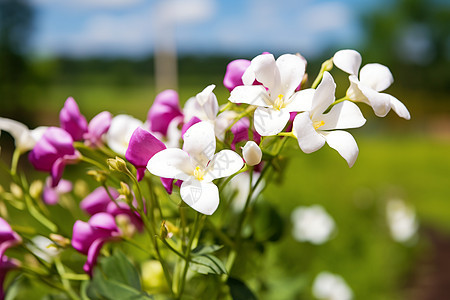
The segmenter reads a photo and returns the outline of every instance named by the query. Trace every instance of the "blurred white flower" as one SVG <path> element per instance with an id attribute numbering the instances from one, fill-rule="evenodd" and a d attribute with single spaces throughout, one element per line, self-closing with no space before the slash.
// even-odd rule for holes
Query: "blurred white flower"
<path id="1" fill-rule="evenodd" d="M 335 229 L 335 222 L 322 206 L 318 205 L 314 205 L 309 207 L 298 207 L 291 213 L 291 220 L 293 224 L 292 234 L 297 241 L 304 242 L 309 242 L 316 245 L 326 243 Z"/>
<path id="2" fill-rule="evenodd" d="M 122 114 L 116 116 L 112 119 L 111 124 L 106 136 L 106 140 L 108 145 L 112 150 L 121 155 L 125 155 L 131 137 L 136 128 L 141 127 L 143 128 L 144 126 L 143 122 L 129 115 Z"/>
<path id="3" fill-rule="evenodd" d="M 317 299 L 332 300 L 349 300 L 353 298 L 353 292 L 341 276 L 324 271 L 318 274 L 314 281 L 312 291 L 313 289 L 313 294 Z"/>
<path id="4" fill-rule="evenodd" d="M 43 236 L 36 236 L 31 239 L 32 244 L 31 242 L 28 246 L 31 251 L 37 256 L 43 260 L 48 262 L 52 262 L 54 258 L 58 255 L 59 255 L 60 251 L 57 247 L 54 242 L 47 238 Z"/>
<path id="5" fill-rule="evenodd" d="M 392 237 L 395 241 L 400 242 L 407 242 L 413 238 L 416 233 L 418 229 L 418 223 L 415 212 L 413 207 L 408 205 L 403 201 L 399 199 L 392 199 L 387 203 L 386 210 L 387 218 L 390 231 Z"/>
<path id="6" fill-rule="evenodd" d="M 231 179 L 227 186 L 227 188 L 223 190 L 231 193 L 235 193 L 232 202 L 232 209 L 236 212 L 241 212 L 244 208 L 246 200 L 248 196 L 250 185 L 250 176 L 248 172 L 244 172 L 237 175 Z M 262 181 L 254 191 L 252 195 L 251 201 L 254 201 L 259 195 L 263 189 L 265 184 L 263 179 Z M 252 182 L 253 188 L 260 177 L 260 173 L 254 172 Z"/>
<path id="7" fill-rule="evenodd" d="M 37 141 L 41 138 L 47 127 L 43 126 L 38 127 L 32 130 L 28 129 L 26 125 L 14 120 L 0 117 L 0 131 L 2 130 L 6 131 L 13 137 L 15 141 L 15 145 L 20 152 L 23 153 L 29 150 L 33 149 L 33 148 Z"/>

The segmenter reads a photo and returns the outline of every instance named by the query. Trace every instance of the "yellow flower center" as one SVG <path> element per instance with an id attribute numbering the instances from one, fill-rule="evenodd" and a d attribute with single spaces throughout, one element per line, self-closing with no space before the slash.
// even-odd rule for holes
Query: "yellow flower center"
<path id="1" fill-rule="evenodd" d="M 204 170 L 203 170 L 199 167 L 197 166 L 194 171 L 193 174 L 196 179 L 200 181 L 201 181 L 205 178 L 203 178 L 205 174 Z"/>
<path id="2" fill-rule="evenodd" d="M 324 121 L 314 121 L 313 124 L 315 130 L 316 130 L 322 126 L 326 124 L 325 123 Z"/>
<path id="3" fill-rule="evenodd" d="M 284 99 L 283 101 L 284 95 L 280 94 L 279 94 L 276 100 L 275 100 L 273 105 L 274 109 L 279 110 L 281 110 L 284 106 Z"/>

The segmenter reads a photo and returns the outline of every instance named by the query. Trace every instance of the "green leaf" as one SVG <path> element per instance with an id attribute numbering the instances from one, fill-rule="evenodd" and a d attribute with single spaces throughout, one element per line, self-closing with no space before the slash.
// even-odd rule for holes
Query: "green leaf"
<path id="1" fill-rule="evenodd" d="M 119 251 L 116 251 L 113 256 L 102 258 L 99 265 L 95 268 L 92 280 L 87 289 L 87 294 L 90 299 L 96 300 L 105 299 L 143 300 L 154 299 L 142 291 L 138 272 L 133 265 L 123 253 Z"/>
<path id="2" fill-rule="evenodd" d="M 215 252 L 224 247 L 222 246 L 224 245 L 199 245 L 194 249 L 192 250 L 191 255 L 197 256 L 199 255 L 210 254 Z"/>
<path id="3" fill-rule="evenodd" d="M 191 260 L 190 267 L 193 270 L 199 272 L 197 273 L 206 274 L 216 274 L 218 275 L 223 274 L 227 274 L 226 269 L 223 263 L 220 259 L 213 255 L 209 254 L 205 254 L 201 255 L 193 256 Z"/>
<path id="4" fill-rule="evenodd" d="M 230 289 L 230 292 L 233 300 L 257 300 L 257 298 L 244 282 L 240 280 L 235 278 L 230 277 L 227 279 L 227 283 Z"/>

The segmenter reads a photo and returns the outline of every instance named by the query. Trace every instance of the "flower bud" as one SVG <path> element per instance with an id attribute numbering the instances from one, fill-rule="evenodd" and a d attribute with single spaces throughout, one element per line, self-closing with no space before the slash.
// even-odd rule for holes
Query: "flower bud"
<path id="1" fill-rule="evenodd" d="M 71 241 L 67 238 L 61 235 L 52 233 L 49 236 L 50 239 L 57 245 L 63 248 L 65 248 L 71 244 Z"/>
<path id="2" fill-rule="evenodd" d="M 107 176 L 105 171 L 97 170 L 89 170 L 87 173 L 88 175 L 93 176 L 96 181 L 101 184 L 105 183 L 107 179 Z"/>
<path id="3" fill-rule="evenodd" d="M 30 192 L 31 197 L 36 198 L 40 197 L 43 191 L 43 185 L 42 181 L 37 180 L 32 182 L 29 189 L 29 194 Z"/>
<path id="4" fill-rule="evenodd" d="M 23 192 L 21 187 L 14 183 L 11 183 L 10 188 L 10 190 L 13 195 L 16 199 L 22 199 L 23 195 Z"/>
<path id="5" fill-rule="evenodd" d="M 243 157 L 247 165 L 252 166 L 254 166 L 260 163 L 262 158 L 262 152 L 258 145 L 256 143 L 252 141 L 248 141 L 242 149 Z"/>
<path id="6" fill-rule="evenodd" d="M 333 58 L 331 58 L 322 63 L 322 67 L 323 71 L 330 71 L 333 67 Z"/>
<path id="7" fill-rule="evenodd" d="M 121 181 L 120 183 L 120 187 L 121 187 L 118 191 L 120 195 L 124 196 L 125 200 L 126 200 L 127 204 L 132 205 L 133 197 L 133 196 L 129 187 L 125 182 Z"/>
<path id="8" fill-rule="evenodd" d="M 127 168 L 126 163 L 123 159 L 117 156 L 116 157 L 115 159 L 109 158 L 107 161 L 110 169 L 113 170 L 125 173 L 129 173 L 130 172 Z"/>

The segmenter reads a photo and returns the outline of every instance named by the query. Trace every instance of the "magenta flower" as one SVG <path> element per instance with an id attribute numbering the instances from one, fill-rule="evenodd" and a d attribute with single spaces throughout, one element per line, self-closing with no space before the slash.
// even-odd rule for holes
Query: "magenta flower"
<path id="1" fill-rule="evenodd" d="M 150 131 L 155 132 L 161 133 L 163 136 L 167 136 L 168 127 L 172 120 L 178 117 L 182 117 L 183 115 L 180 108 L 179 102 L 179 98 L 177 92 L 169 89 L 162 92 L 157 95 L 155 99 L 153 104 L 148 113 L 147 119 L 150 124 Z"/>
<path id="2" fill-rule="evenodd" d="M 250 66 L 251 62 L 250 60 L 242 59 L 238 59 L 231 61 L 227 66 L 226 71 L 223 82 L 224 85 L 230 92 L 237 86 L 243 85 L 242 77 L 244 73 L 247 69 Z"/>
<path id="3" fill-rule="evenodd" d="M 231 128 L 231 132 L 233 133 L 233 139 L 231 145 L 231 149 L 234 150 L 236 149 L 236 144 L 242 141 L 248 141 L 249 139 L 249 132 L 250 122 L 248 118 L 244 117 L 234 124 Z M 253 131 L 253 140 L 258 144 L 260 143 L 261 137 L 256 131 Z"/>
<path id="4" fill-rule="evenodd" d="M 22 241 L 21 237 L 15 232 L 12 229 L 8 222 L 4 220 L 4 219 L 0 217 L 0 258 L 3 258 L 4 252 L 9 248 L 16 245 L 21 243 Z"/>
<path id="5" fill-rule="evenodd" d="M 151 157 L 160 151 L 166 149 L 166 146 L 149 132 L 141 128 L 137 128 L 133 133 L 131 138 L 125 155 L 126 159 L 130 162 L 136 167 L 137 171 L 137 178 L 140 182 L 144 176 L 147 164 Z"/>
<path id="6" fill-rule="evenodd" d="M 110 214 L 115 217 L 119 215 L 126 215 L 131 223 L 140 231 L 143 229 L 143 223 L 141 217 L 136 213 L 131 210 L 128 204 L 124 202 L 120 199 L 120 195 L 114 188 L 108 187 L 108 189 L 112 197 L 116 200 L 117 204 L 113 202 L 106 191 L 104 187 L 98 187 L 81 201 L 80 206 L 83 210 L 92 216 L 98 213 L 105 212 Z"/>
<path id="7" fill-rule="evenodd" d="M 51 185 L 53 187 L 57 186 L 62 176 L 65 165 L 77 163 L 82 155 L 73 147 L 73 140 L 71 135 L 63 129 L 56 127 L 49 127 L 45 132 L 40 140 L 36 144 L 32 151 L 29 154 L 29 159 L 33 166 L 39 171 L 50 172 L 52 178 Z"/>
<path id="8" fill-rule="evenodd" d="M 116 240 L 120 237 L 120 231 L 116 224 L 113 216 L 107 213 L 101 212 L 92 216 L 88 222 L 84 222 L 79 220 L 76 221 L 73 227 L 72 244 L 73 248 L 83 254 L 87 255 L 87 260 L 82 269 L 92 277 L 92 270 L 96 263 L 101 248 L 105 242 Z"/>
<path id="9" fill-rule="evenodd" d="M 78 105 L 72 97 L 69 97 L 66 101 L 63 107 L 60 112 L 60 121 L 61 127 L 65 130 L 72 136 L 73 140 L 78 141 L 82 140 L 84 133 L 86 133 L 88 129 L 88 125 L 86 119 L 80 112 Z"/>
<path id="10" fill-rule="evenodd" d="M 61 195 L 72 191 L 73 186 L 71 182 L 67 180 L 61 179 L 58 184 L 54 187 L 52 187 L 52 181 L 51 177 L 47 177 L 46 183 L 43 192 L 42 197 L 44 201 L 47 205 L 53 205 L 57 204 Z"/>
<path id="11" fill-rule="evenodd" d="M 104 111 L 95 116 L 89 123 L 87 132 L 84 133 L 83 138 L 86 144 L 91 147 L 98 147 L 104 144 L 103 139 L 103 135 L 106 134 L 111 124 L 112 118 L 112 113 Z"/>
<path id="12" fill-rule="evenodd" d="M 20 262 L 18 260 L 6 257 L 7 256 L 2 256 L 0 259 L 0 300 L 4 300 L 5 298 L 5 293 L 3 287 L 3 285 L 7 272 L 20 266 Z"/>

